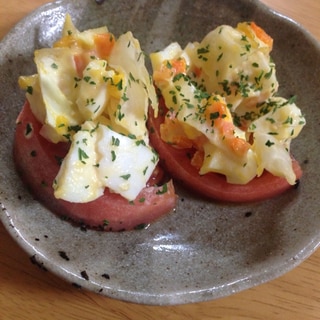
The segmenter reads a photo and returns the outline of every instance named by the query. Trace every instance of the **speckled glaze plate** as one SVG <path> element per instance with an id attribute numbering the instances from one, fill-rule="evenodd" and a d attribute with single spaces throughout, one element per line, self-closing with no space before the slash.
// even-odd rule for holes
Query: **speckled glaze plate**
<path id="1" fill-rule="evenodd" d="M 259 2 L 250 0 L 175 1 L 163 0 L 128 0 L 106 1 L 100 6 L 93 0 L 65 0 L 43 6 L 21 21 L 3 40 L 0 47 L 0 127 L 1 141 L 0 178 L 1 220 L 8 231 L 25 250 L 36 263 L 77 286 L 114 298 L 139 303 L 160 305 L 189 303 L 219 298 L 276 278 L 296 266 L 314 252 L 320 241 L 320 209 L 318 196 L 320 192 L 320 153 L 319 149 L 320 123 L 320 78 L 316 69 L 320 67 L 320 46 L 306 31 L 290 20 L 273 12 Z M 15 120 L 24 101 L 24 93 L 18 88 L 17 81 L 19 75 L 35 72 L 32 61 L 34 49 L 49 46 L 59 37 L 66 12 L 71 14 L 76 25 L 81 30 L 106 24 L 116 36 L 130 29 L 140 41 L 143 49 L 146 53 L 163 48 L 174 40 L 184 45 L 188 42 L 200 40 L 210 30 L 221 24 L 235 25 L 239 22 L 253 20 L 264 28 L 274 39 L 273 57 L 276 62 L 281 96 L 298 95 L 297 103 L 307 118 L 307 125 L 292 146 L 293 153 L 303 166 L 304 174 L 298 189 L 294 189 L 277 198 L 263 202 L 239 205 L 204 201 L 178 186 L 179 200 L 176 211 L 153 224 L 146 230 L 118 233 L 105 233 L 81 229 L 61 220 L 33 199 L 17 176 L 12 159 L 12 148 Z"/>

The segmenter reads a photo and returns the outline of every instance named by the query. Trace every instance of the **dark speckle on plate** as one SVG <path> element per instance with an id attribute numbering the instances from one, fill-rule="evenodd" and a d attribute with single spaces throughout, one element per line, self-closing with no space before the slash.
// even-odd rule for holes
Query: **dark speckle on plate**
<path id="1" fill-rule="evenodd" d="M 86 271 L 85 270 L 80 272 L 82 278 L 86 279 L 84 280 L 89 280 L 89 277 Z"/>
<path id="2" fill-rule="evenodd" d="M 68 256 L 65 251 L 60 251 L 58 252 L 60 257 L 65 260 L 68 261 L 70 260 Z"/>
<path id="3" fill-rule="evenodd" d="M 42 262 L 38 261 L 38 259 L 36 255 L 36 254 L 30 257 L 30 259 L 31 263 L 37 266 L 44 271 L 47 271 L 47 269 Z"/>
<path id="4" fill-rule="evenodd" d="M 109 274 L 105 273 L 104 272 L 101 276 L 106 279 L 109 280 L 110 280 L 110 278 Z"/>
<path id="5" fill-rule="evenodd" d="M 251 211 L 247 211 L 245 214 L 245 217 L 251 217 L 252 216 L 252 212 Z"/>

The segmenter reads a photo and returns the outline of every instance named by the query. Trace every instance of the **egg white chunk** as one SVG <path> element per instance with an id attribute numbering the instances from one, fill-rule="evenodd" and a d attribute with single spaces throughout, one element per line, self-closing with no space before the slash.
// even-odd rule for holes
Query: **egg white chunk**
<path id="1" fill-rule="evenodd" d="M 56 198 L 60 198 L 72 202 L 88 202 L 94 200 L 102 195 L 106 187 L 112 191 L 119 194 L 130 201 L 135 199 L 146 184 L 158 162 L 158 157 L 153 150 L 141 140 L 134 139 L 117 133 L 106 126 L 97 124 L 91 121 L 87 121 L 75 135 L 67 156 L 63 160 L 60 171 L 55 180 L 54 186 Z"/>
<path id="2" fill-rule="evenodd" d="M 81 129 L 75 134 L 70 148 L 66 156 L 63 160 L 58 174 L 53 184 L 54 194 L 57 199 L 62 199 L 71 202 L 76 202 L 83 203 L 91 201 L 99 197 L 103 194 L 104 188 L 97 170 L 98 156 L 96 148 L 98 136 L 95 132 L 95 124 L 91 122 L 86 122 Z"/>
<path id="3" fill-rule="evenodd" d="M 105 187 L 107 187 L 114 192 L 118 193 L 128 200 L 133 200 L 137 197 L 139 193 L 146 185 L 158 162 L 158 156 L 151 147 L 147 146 L 142 139 L 131 138 L 117 133 L 104 126 L 100 126 L 97 130 L 98 135 L 101 137 L 97 144 L 97 153 L 100 158 L 99 165 L 97 169 L 99 176 Z"/>

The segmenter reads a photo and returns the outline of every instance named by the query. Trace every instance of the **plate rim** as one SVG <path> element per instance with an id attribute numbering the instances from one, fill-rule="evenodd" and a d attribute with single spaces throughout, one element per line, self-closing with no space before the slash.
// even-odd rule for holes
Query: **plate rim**
<path id="1" fill-rule="evenodd" d="M 262 277 L 259 281 L 255 281 L 254 286 L 256 286 L 279 277 L 280 276 L 293 269 L 310 256 L 317 250 L 320 244 L 320 233 L 318 239 L 314 239 L 301 251 L 290 261 L 289 260 L 281 265 L 281 270 L 275 270 L 271 279 L 268 278 L 268 276 Z M 19 235 L 19 229 L 15 226 L 10 214 L 6 209 L 5 200 L 0 199 L 2 214 L 0 214 L 0 220 L 11 237 L 31 256 L 37 253 L 35 249 Z M 270 8 L 259 0 L 251 1 L 253 5 L 257 5 L 259 9 L 270 14 L 279 19 L 284 19 L 293 26 L 301 31 L 309 41 L 310 41 L 320 50 L 320 43 L 316 40 L 312 34 L 301 25 L 292 19 Z M 2 39 L 0 43 L 2 44 L 7 42 L 20 26 L 24 25 L 26 21 L 46 10 L 71 2 L 70 0 L 59 0 L 54 2 L 45 4 L 39 7 L 26 16 L 15 25 Z M 178 304 L 211 300 L 229 295 L 225 293 L 218 295 L 213 295 L 214 289 L 210 293 L 208 289 L 203 289 L 208 293 L 208 298 L 199 300 L 195 299 L 187 299 L 190 301 L 182 301 L 186 299 L 178 299 Z M 48 270 L 69 282 L 59 271 L 49 266 L 51 261 L 39 256 L 36 261 L 41 265 L 45 266 Z M 247 279 L 243 279 L 245 284 L 240 290 L 237 290 L 237 283 L 230 287 L 230 292 L 232 293 L 242 291 L 251 287 L 253 287 L 252 280 L 256 280 L 249 277 Z M 111 291 L 104 295 L 109 297 L 137 303 L 146 303 L 136 299 L 135 294 L 132 296 L 127 296 L 122 299 L 117 294 L 113 295 Z M 153 298 L 151 297 L 147 304 L 164 305 L 172 304 L 164 298 L 165 303 L 159 303 L 158 297 Z M 188 296 L 188 293 L 183 293 L 182 296 Z M 82 284 L 86 284 L 83 280 Z M 166 296 L 170 299 L 170 295 Z"/>

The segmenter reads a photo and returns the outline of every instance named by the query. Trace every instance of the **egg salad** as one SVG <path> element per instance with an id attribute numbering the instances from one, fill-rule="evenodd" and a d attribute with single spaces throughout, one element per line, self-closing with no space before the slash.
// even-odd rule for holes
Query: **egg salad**
<path id="1" fill-rule="evenodd" d="M 292 165 L 290 150 L 291 141 L 299 134 L 306 122 L 293 97 L 287 99 L 277 96 L 279 85 L 276 76 L 275 64 L 270 55 L 274 40 L 253 22 L 244 22 L 238 24 L 235 28 L 227 25 L 220 26 L 208 33 L 201 42 L 188 43 L 184 49 L 175 41 L 164 49 L 150 54 L 153 70 L 153 79 L 163 98 L 168 110 L 165 119 L 160 128 L 161 139 L 177 148 L 192 148 L 196 150 L 191 159 L 191 163 L 199 169 L 199 175 L 214 172 L 225 175 L 228 182 L 235 184 L 245 184 L 259 176 L 266 170 L 276 176 L 284 177 L 291 185 L 295 184 L 296 178 Z"/>
<path id="2" fill-rule="evenodd" d="M 157 111 L 157 98 L 151 78 L 145 66 L 145 57 L 138 42 L 129 31 L 117 38 L 105 27 L 91 29 L 81 32 L 74 26 L 68 14 L 65 19 L 61 38 L 55 42 L 52 48 L 45 48 L 34 51 L 34 59 L 37 69 L 37 74 L 19 77 L 19 84 L 25 91 L 33 113 L 42 126 L 40 134 L 52 143 L 66 142 L 70 144 L 70 148 L 53 183 L 55 198 L 81 203 L 92 201 L 103 195 L 105 188 L 117 193 L 130 201 L 134 200 L 147 183 L 158 162 L 158 156 L 149 144 L 148 132 L 146 126 L 147 112 L 150 105 Z"/>

